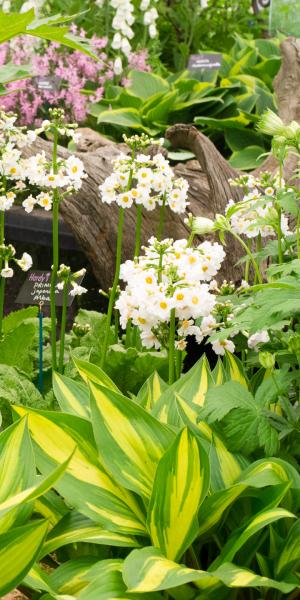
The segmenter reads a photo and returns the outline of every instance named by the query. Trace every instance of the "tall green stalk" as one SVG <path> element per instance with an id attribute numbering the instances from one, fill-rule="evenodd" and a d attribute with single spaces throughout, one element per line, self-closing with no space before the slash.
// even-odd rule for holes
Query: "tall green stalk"
<path id="1" fill-rule="evenodd" d="M 68 294 L 69 286 L 69 282 L 67 279 L 64 283 L 63 292 L 63 301 L 62 308 L 61 327 L 60 344 L 59 357 L 59 373 L 63 373 L 64 358 L 65 338 L 66 329 L 67 313 Z"/>
<path id="2" fill-rule="evenodd" d="M 253 266 L 256 277 L 258 282 L 261 283 L 263 282 L 261 274 L 257 264 L 253 255 L 250 249 L 240 236 L 231 230 L 232 231 L 230 231 L 233 236 L 242 246 L 249 258 Z"/>
<path id="3" fill-rule="evenodd" d="M 142 216 L 142 205 L 140 204 L 138 205 L 137 206 L 137 212 L 136 227 L 135 242 L 134 257 L 138 257 L 140 253 L 141 241 L 141 236 Z"/>
<path id="4" fill-rule="evenodd" d="M 4 308 L 5 286 L 5 278 L 1 276 L 0 283 L 0 339 L 2 338 L 3 332 L 3 322 Z M 0 245 L 3 246 L 5 242 L 4 229 L 4 223 L 5 215 L 4 211 L 0 211 Z M 3 265 L 3 261 L 1 258 L 0 263 L 0 270 L 2 270 Z"/>
<path id="5" fill-rule="evenodd" d="M 157 239 L 160 241 L 162 237 L 164 229 L 165 219 L 166 196 L 166 194 L 165 193 L 163 196 L 162 205 L 160 206 L 160 210 L 159 223 L 157 233 Z"/>
<path id="6" fill-rule="evenodd" d="M 59 263 L 59 194 L 57 189 L 55 189 L 53 195 L 53 206 L 52 229 L 52 251 L 53 255 L 52 264 L 50 294 L 51 333 L 52 368 L 54 372 L 57 368 L 56 336 L 56 301 L 55 297 L 57 274 Z M 53 173 L 56 174 L 58 170 L 57 161 L 58 133 L 57 129 L 55 127 L 54 134 L 52 164 Z"/>
<path id="7" fill-rule="evenodd" d="M 122 252 L 123 225 L 124 223 L 124 208 L 120 207 L 119 210 L 118 235 L 117 236 L 117 248 L 116 255 L 115 272 L 113 284 L 110 295 L 109 300 L 106 322 L 105 335 L 102 350 L 101 363 L 101 367 L 103 368 L 105 361 L 108 347 L 110 331 L 112 317 L 115 300 L 116 292 L 119 280 Z"/>
<path id="8" fill-rule="evenodd" d="M 168 350 L 169 366 L 169 385 L 173 384 L 175 379 L 175 309 L 174 307 L 171 311 L 170 319 L 169 334 L 169 346 Z"/>
<path id="9" fill-rule="evenodd" d="M 278 260 L 279 264 L 283 264 L 283 259 L 282 238 L 282 234 L 281 223 L 282 211 L 280 206 L 276 206 L 277 213 L 278 217 L 277 231 L 278 251 Z M 279 179 L 280 177 L 279 187 L 282 188 L 283 170 L 283 161 L 284 160 L 280 159 L 279 170 Z"/>

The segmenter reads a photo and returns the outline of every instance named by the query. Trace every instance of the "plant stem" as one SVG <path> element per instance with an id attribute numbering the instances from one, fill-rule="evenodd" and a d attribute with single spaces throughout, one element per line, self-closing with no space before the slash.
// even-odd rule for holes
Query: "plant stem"
<path id="1" fill-rule="evenodd" d="M 160 208 L 159 224 L 158 227 L 157 234 L 157 238 L 160 242 L 164 229 L 165 215 L 166 197 L 166 194 L 164 194 L 163 197 L 162 204 Z"/>
<path id="2" fill-rule="evenodd" d="M 1 277 L 0 284 L 0 339 L 2 338 L 3 334 L 3 322 L 4 308 L 5 286 L 5 278 Z M 4 220 L 5 216 L 4 215 L 4 211 L 0 211 L 0 244 L 4 246 Z M 3 262 L 1 258 L 0 265 L 0 270 L 2 270 Z"/>
<path id="3" fill-rule="evenodd" d="M 174 307 L 171 311 L 170 319 L 169 336 L 169 346 L 168 350 L 169 360 L 169 383 L 170 385 L 174 383 L 175 377 L 175 309 Z"/>
<path id="4" fill-rule="evenodd" d="M 137 214 L 136 227 L 135 248 L 134 253 L 134 257 L 138 257 L 140 253 L 141 239 L 141 235 L 142 215 L 142 205 L 140 204 L 141 205 L 137 205 Z"/>
<path id="5" fill-rule="evenodd" d="M 182 369 L 182 362 L 183 354 L 181 350 L 176 350 L 176 379 L 179 379 L 181 375 Z"/>
<path id="6" fill-rule="evenodd" d="M 119 313 L 118 309 L 115 309 L 114 313 L 115 315 L 114 325 L 115 333 L 115 343 L 118 343 L 119 333 Z"/>
<path id="7" fill-rule="evenodd" d="M 69 286 L 69 282 L 65 280 L 64 284 L 63 293 L 62 315 L 61 322 L 60 346 L 59 357 L 59 373 L 63 373 L 64 358 L 65 336 L 66 327 L 67 313 L 68 294 Z"/>
<path id="8" fill-rule="evenodd" d="M 231 233 L 236 240 L 241 244 L 246 253 L 249 257 L 252 263 L 258 282 L 261 283 L 263 282 L 262 279 L 258 266 L 250 249 L 247 245 L 242 239 L 239 235 L 232 231 L 231 232 Z"/>
<path id="9" fill-rule="evenodd" d="M 278 260 L 279 264 L 283 264 L 283 259 L 282 240 L 282 236 L 281 221 L 282 211 L 280 206 L 276 207 L 278 218 L 277 232 L 278 248 Z M 279 177 L 280 179 L 279 184 L 279 188 L 282 188 L 283 168 L 283 162 L 284 161 L 280 160 L 279 169 Z"/>
<path id="10" fill-rule="evenodd" d="M 188 239 L 187 243 L 187 247 L 190 248 L 192 245 L 195 235 L 195 233 L 191 232 Z"/>
<path id="11" fill-rule="evenodd" d="M 56 336 L 56 303 L 55 299 L 56 283 L 59 260 L 59 193 L 57 188 L 55 188 L 53 194 L 53 206 L 52 229 L 52 251 L 53 255 L 52 264 L 50 295 L 51 334 L 52 367 L 53 372 L 57 369 Z M 53 145 L 52 163 L 53 173 L 56 174 L 58 169 L 57 162 L 58 130 L 55 127 Z"/>
<path id="12" fill-rule="evenodd" d="M 100 365 L 102 369 L 105 362 L 109 339 L 111 322 L 115 299 L 119 278 L 121 262 L 122 252 L 123 225 L 124 223 L 124 208 L 120 207 L 119 210 L 118 233 L 117 238 L 117 248 L 116 255 L 115 272 L 113 284 L 109 298 L 108 312 L 107 313 L 105 334 Z"/>

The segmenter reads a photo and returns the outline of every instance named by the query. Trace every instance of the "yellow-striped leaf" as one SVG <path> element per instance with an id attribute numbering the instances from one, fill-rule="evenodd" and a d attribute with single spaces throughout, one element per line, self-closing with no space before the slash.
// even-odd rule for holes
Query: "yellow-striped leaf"
<path id="1" fill-rule="evenodd" d="M 42 592 L 55 593 L 50 587 L 48 574 L 40 568 L 40 567 L 36 562 L 33 566 L 22 581 L 22 584 L 27 587 L 36 591 Z"/>
<path id="2" fill-rule="evenodd" d="M 182 426 L 182 422 L 176 406 L 175 395 L 179 395 L 190 405 L 194 405 L 199 407 L 203 406 L 206 393 L 210 385 L 213 385 L 213 380 L 210 368 L 205 354 L 190 370 L 164 392 L 155 406 L 152 414 L 159 420 L 164 423 L 177 427 Z"/>
<path id="3" fill-rule="evenodd" d="M 208 445 L 206 448 L 209 454 L 211 473 L 211 488 L 213 492 L 228 487 L 234 483 L 242 473 L 242 469 L 248 465 L 247 460 L 240 456 L 229 452 L 219 435 L 217 435 L 209 425 L 202 421 L 198 421 L 199 414 L 196 408 L 188 405 L 181 397 L 177 396 L 176 401 L 180 415 L 185 424 L 189 426 L 192 431 L 200 437 L 202 444 L 206 441 Z"/>
<path id="4" fill-rule="evenodd" d="M 226 374 L 221 358 L 219 356 L 216 366 L 213 371 L 212 375 L 214 380 L 215 385 L 220 385 L 224 383 L 227 379 Z"/>
<path id="5" fill-rule="evenodd" d="M 86 384 L 92 382 L 103 386 L 113 390 L 117 392 L 121 393 L 110 377 L 98 366 L 83 360 L 77 358 L 73 356 L 73 361 L 79 373 L 83 380 Z"/>
<path id="6" fill-rule="evenodd" d="M 80 417 L 90 419 L 89 394 L 88 386 L 63 375 L 53 372 L 53 391 L 62 412 L 73 414 Z"/>
<path id="7" fill-rule="evenodd" d="M 136 499 L 132 493 L 119 486 L 99 461 L 97 450 L 93 443 L 93 433 L 90 423 L 84 419 L 70 415 L 59 413 L 43 411 L 37 411 L 23 407 L 13 407 L 20 416 L 28 415 L 28 424 L 35 447 L 37 466 L 44 475 L 52 471 L 54 467 L 64 462 L 75 448 L 74 454 L 64 474 L 54 487 L 67 501 L 79 511 L 104 527 L 123 533 L 144 535 L 146 531 L 145 524 L 145 517 Z"/>
<path id="8" fill-rule="evenodd" d="M 280 579 L 297 571 L 299 571 L 300 559 L 300 519 L 298 519 L 291 528 L 285 541 L 282 549 L 276 564 L 275 573 L 277 578 Z"/>
<path id="9" fill-rule="evenodd" d="M 174 442 L 162 457 L 158 465 L 148 511 L 148 526 L 153 545 L 161 549 L 166 557 L 173 560 L 179 560 L 185 551 L 190 545 L 198 533 L 198 510 L 208 491 L 210 477 L 208 457 L 196 438 L 186 427 L 179 433 Z"/>
<path id="10" fill-rule="evenodd" d="M 135 550 L 124 560 L 123 578 L 127 586 L 131 592 L 143 593 L 152 591 L 165 590 L 182 585 L 186 583 L 193 582 L 198 588 L 207 591 L 220 583 L 232 588 L 264 587 L 278 589 L 284 593 L 288 593 L 294 589 L 296 585 L 283 582 L 279 582 L 265 577 L 261 577 L 249 570 L 241 568 L 230 563 L 226 563 L 214 571 L 206 571 L 191 569 L 167 559 L 158 549 L 151 547 L 147 547 L 140 550 Z"/>
<path id="11" fill-rule="evenodd" d="M 0 433 L 0 503 L 5 502 L 11 497 L 34 485 L 36 478 L 36 472 L 34 455 L 27 425 L 26 418 L 12 425 Z M 26 518 L 30 511 L 30 507 L 16 505 L 15 509 L 10 511 L 5 517 L 3 516 L 0 522 L 0 533 L 8 530 L 11 525 L 15 522 L 16 518 Z"/>
<path id="12" fill-rule="evenodd" d="M 149 412 L 151 412 L 165 390 L 168 389 L 168 386 L 155 370 L 146 381 L 140 389 L 136 398 L 137 403 L 144 408 Z"/>
<path id="13" fill-rule="evenodd" d="M 112 531 L 106 530 L 89 519 L 78 513 L 72 511 L 66 515 L 61 520 L 50 532 L 44 544 L 40 556 L 44 556 L 68 544 L 79 542 L 86 542 L 103 545 L 126 547 L 139 547 L 140 543 L 132 536 L 122 534 Z"/>
<path id="14" fill-rule="evenodd" d="M 63 563 L 57 568 L 53 570 L 49 577 L 49 583 L 53 590 L 60 595 L 76 596 L 89 584 L 89 573 L 95 564 L 99 563 L 98 557 L 88 556 L 84 556 L 69 560 Z"/>
<path id="15" fill-rule="evenodd" d="M 48 527 L 48 523 L 44 521 L 35 521 L 28 525 L 14 528 L 8 532 L 0 535 L 0 563 L 1 567 L 0 588 L 0 595 L 2 596 L 12 590 L 20 583 L 35 561 L 40 549 Z"/>
<path id="16" fill-rule="evenodd" d="M 225 352 L 224 366 L 230 378 L 229 381 L 237 381 L 247 389 L 248 389 L 248 384 L 247 380 L 242 363 L 236 356 L 229 352 Z"/>
<path id="17" fill-rule="evenodd" d="M 125 487 L 138 493 L 146 498 L 150 496 L 157 465 L 162 455 L 174 439 L 174 434 L 169 428 L 162 424 L 133 401 L 105 387 L 90 383 L 91 395 L 91 410 L 94 433 L 101 459 L 117 481 Z"/>

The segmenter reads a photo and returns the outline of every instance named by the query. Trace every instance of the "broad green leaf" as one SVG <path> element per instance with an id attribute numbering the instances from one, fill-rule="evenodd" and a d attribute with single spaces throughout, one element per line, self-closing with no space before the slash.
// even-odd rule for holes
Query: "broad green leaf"
<path id="1" fill-rule="evenodd" d="M 157 590 L 166 590 L 170 588 L 177 587 L 185 583 L 192 582 L 200 589 L 207 591 L 218 583 L 222 583 L 231 588 L 266 587 L 277 589 L 285 593 L 292 591 L 297 585 L 283 582 L 278 582 L 266 577 L 261 577 L 249 570 L 241 568 L 230 563 L 226 563 L 214 571 L 204 571 L 191 569 L 167 559 L 158 549 L 151 547 L 147 547 L 140 550 L 135 550 L 124 560 L 123 578 L 130 591 L 142 593 Z"/>
<path id="2" fill-rule="evenodd" d="M 291 573 L 299 570 L 300 558 L 300 518 L 291 527 L 280 554 L 276 562 L 275 570 L 275 574 L 278 579 L 281 579 L 287 576 Z"/>
<path id="3" fill-rule="evenodd" d="M 51 588 L 49 584 L 49 578 L 47 574 L 40 566 L 36 563 L 30 570 L 25 577 L 22 582 L 23 585 L 32 589 L 36 591 L 43 592 L 55 593 Z"/>
<path id="4" fill-rule="evenodd" d="M 64 515 L 68 513 L 68 509 L 62 498 L 56 494 L 55 490 L 50 490 L 42 496 L 37 499 L 34 504 L 34 512 L 38 513 L 44 518 L 48 520 L 49 524 L 53 527 L 61 520 Z"/>
<path id="5" fill-rule="evenodd" d="M 111 600 L 114 598 L 118 598 L 121 600 L 140 600 L 140 595 L 134 593 L 128 592 L 124 583 L 120 569 L 117 567 L 109 569 L 107 565 L 108 561 L 103 561 L 103 568 L 101 573 L 91 581 L 88 586 L 84 588 L 78 597 L 78 600 Z M 161 600 L 161 595 L 154 592 L 144 594 L 145 600 Z"/>
<path id="6" fill-rule="evenodd" d="M 26 419 L 23 419 L 0 433 L 0 506 L 12 497 L 26 489 L 34 485 L 36 478 L 36 473 L 34 455 L 27 425 Z M 28 513 L 27 509 L 22 506 L 18 507 L 16 504 L 15 510 L 0 519 L 0 532 L 6 531 L 18 517 L 20 518 Z"/>
<path id="7" fill-rule="evenodd" d="M 63 517 L 50 532 L 44 544 L 41 552 L 41 556 L 48 554 L 59 548 L 68 544 L 80 542 L 87 542 L 101 545 L 105 545 L 125 547 L 137 547 L 141 544 L 132 536 L 122 534 L 112 531 L 105 530 L 94 522 L 79 513 L 72 511 Z"/>
<path id="8" fill-rule="evenodd" d="M 152 73 L 145 72 L 134 70 L 129 74 L 130 80 L 129 92 L 134 95 L 146 100 L 155 94 L 162 92 L 167 93 L 169 90 L 169 86 L 167 82 L 161 77 Z"/>
<path id="9" fill-rule="evenodd" d="M 37 318 L 38 314 L 38 306 L 30 306 L 23 309 L 15 311 L 10 312 L 3 320 L 3 333 L 5 334 L 19 326 L 22 322 L 27 321 L 27 319 Z M 1 74 L 2 72 L 2 67 L 1 68 Z"/>
<path id="10" fill-rule="evenodd" d="M 53 486 L 67 501 L 71 505 L 94 521 L 112 530 L 127 534 L 145 534 L 145 518 L 137 501 L 131 493 L 119 486 L 101 464 L 93 440 L 93 433 L 90 423 L 83 419 L 70 415 L 52 412 L 40 412 L 26 409 L 20 406 L 13 409 L 21 416 L 27 414 L 30 433 L 34 442 L 37 465 L 42 474 L 49 474 L 55 466 L 65 461 L 75 449 L 73 456 L 62 478 Z"/>
<path id="11" fill-rule="evenodd" d="M 247 170 L 253 170 L 259 167 L 263 162 L 266 157 L 262 156 L 265 152 L 264 148 L 260 146 L 248 146 L 242 150 L 236 151 L 232 154 L 229 160 L 230 165 L 236 169 Z"/>
<path id="12" fill-rule="evenodd" d="M 145 129 L 141 120 L 140 115 L 138 110 L 133 108 L 121 108 L 117 109 L 113 109 L 104 111 L 99 114 L 97 120 L 98 124 L 106 124 L 115 125 L 119 127 L 124 127 L 136 129 L 141 130 L 141 131 Z"/>
<path id="13" fill-rule="evenodd" d="M 151 412 L 157 402 L 160 398 L 162 394 L 168 387 L 168 386 L 155 370 L 146 381 L 141 388 L 138 393 L 136 399 L 137 403 L 144 408 L 149 412 Z"/>
<path id="14" fill-rule="evenodd" d="M 198 535 L 201 536 L 217 524 L 222 517 L 226 509 L 243 493 L 246 488 L 245 485 L 240 484 L 216 492 L 206 498 L 201 506 L 198 517 L 199 522 Z"/>
<path id="15" fill-rule="evenodd" d="M 239 383 L 248 389 L 248 384 L 243 365 L 241 361 L 235 356 L 231 353 L 226 351 L 224 361 L 224 366 L 230 376 L 230 379 Z"/>
<path id="16" fill-rule="evenodd" d="M 73 595 L 77 596 L 89 583 L 89 573 L 94 565 L 97 564 L 97 557 L 93 556 L 81 556 L 83 557 L 74 558 L 63 563 L 57 568 L 53 570 L 49 577 L 49 584 L 53 590 L 62 595 Z"/>
<path id="17" fill-rule="evenodd" d="M 168 151 L 168 159 L 172 161 L 179 162 L 189 160 L 191 160 L 195 158 L 195 154 L 192 152 L 184 150 L 177 150 L 175 151 Z"/>
<path id="18" fill-rule="evenodd" d="M 144 112 L 145 120 L 146 118 L 149 122 L 150 127 L 152 123 L 159 123 L 159 124 L 163 123 L 168 124 L 168 120 L 169 114 L 173 107 L 177 97 L 177 92 L 173 91 L 165 94 L 162 100 L 156 103 L 156 106 L 152 108 L 145 113 Z"/>
<path id="19" fill-rule="evenodd" d="M 3 596 L 14 589 L 23 579 L 26 574 L 34 563 L 38 554 L 48 527 L 48 523 L 44 521 L 34 521 L 33 523 L 20 527 L 14 528 L 10 531 L 0 535 L 0 561 L 1 567 L 0 590 L 0 595 Z"/>
<path id="20" fill-rule="evenodd" d="M 236 129 L 243 130 L 250 122 L 249 118 L 241 114 L 236 117 L 222 118 L 218 119 L 209 117 L 195 117 L 194 122 L 198 125 L 200 125 L 214 129 L 219 129 L 223 130 L 230 129 Z"/>
<path id="21" fill-rule="evenodd" d="M 87 383 L 90 381 L 116 391 L 119 392 L 119 390 L 110 377 L 98 366 L 86 361 L 77 358 L 73 356 L 73 361 L 80 375 L 85 383 Z"/>
<path id="22" fill-rule="evenodd" d="M 124 396 L 106 388 L 90 382 L 91 396 L 91 408 L 94 433 L 100 456 L 106 466 L 116 479 L 125 487 L 147 498 L 150 496 L 157 465 L 162 455 L 174 439 L 174 434 L 169 428 L 159 422 L 142 408 Z"/>
<path id="23" fill-rule="evenodd" d="M 62 411 L 68 413 L 84 418 L 88 419 L 90 415 L 89 400 L 89 391 L 87 386 L 63 375 L 53 372 L 53 391 L 55 396 Z"/>
<path id="24" fill-rule="evenodd" d="M 178 561 L 197 535 L 198 529 L 198 521 L 197 516 L 200 505 L 208 492 L 210 475 L 208 457 L 193 434 L 186 427 L 178 435 L 173 443 L 163 456 L 158 464 L 148 511 L 148 526 L 153 544 L 161 549 L 167 558 Z"/>

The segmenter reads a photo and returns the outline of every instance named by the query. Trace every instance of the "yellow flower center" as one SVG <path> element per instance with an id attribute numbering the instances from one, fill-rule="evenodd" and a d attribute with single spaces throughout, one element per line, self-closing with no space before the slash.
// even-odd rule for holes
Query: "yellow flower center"
<path id="1" fill-rule="evenodd" d="M 13 167 L 10 169 L 10 173 L 13 174 L 17 173 L 16 172 L 16 168 L 14 167 Z"/>
<path id="2" fill-rule="evenodd" d="M 151 276 L 147 276 L 145 280 L 147 284 L 152 284 L 153 282 L 153 278 Z"/>
<path id="3" fill-rule="evenodd" d="M 71 170 L 72 170 L 73 173 L 76 173 L 78 170 L 77 166 L 73 166 Z"/>
<path id="4" fill-rule="evenodd" d="M 189 259 L 189 263 L 192 264 L 196 263 L 196 258 L 194 256 L 190 256 Z"/>
<path id="5" fill-rule="evenodd" d="M 163 301 L 161 303 L 160 301 L 160 306 L 162 309 L 166 309 L 167 307 L 167 303 Z"/>
<path id="6" fill-rule="evenodd" d="M 202 268 L 202 271 L 205 272 L 209 269 L 208 268 L 205 264 Z"/>
<path id="7" fill-rule="evenodd" d="M 146 319 L 142 318 L 143 317 L 138 317 L 138 319 L 137 319 L 140 324 L 142 324 L 142 325 L 146 323 Z"/>
<path id="8" fill-rule="evenodd" d="M 192 302 L 195 306 L 196 305 L 199 303 L 199 298 L 197 296 L 193 296 L 192 298 Z"/>
<path id="9" fill-rule="evenodd" d="M 179 293 L 176 295 L 176 299 L 180 301 L 184 299 L 184 294 L 180 293 Z"/>

